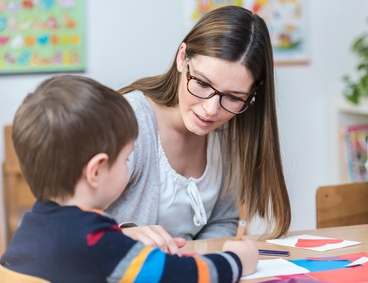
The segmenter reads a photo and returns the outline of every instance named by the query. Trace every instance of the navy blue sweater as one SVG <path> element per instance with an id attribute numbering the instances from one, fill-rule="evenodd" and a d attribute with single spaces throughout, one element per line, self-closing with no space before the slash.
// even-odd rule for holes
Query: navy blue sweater
<path id="1" fill-rule="evenodd" d="M 61 206 L 52 202 L 36 202 L 31 211 L 26 213 L 7 250 L 0 260 L 0 264 L 15 271 L 43 278 L 52 282 L 121 282 L 169 282 L 200 282 L 238 282 L 242 269 L 239 258 L 234 254 L 230 252 L 193 256 L 186 256 L 180 257 L 166 254 L 154 247 L 146 246 L 124 235 L 120 230 L 116 222 L 111 218 L 95 212 L 84 211 L 75 206 Z"/>

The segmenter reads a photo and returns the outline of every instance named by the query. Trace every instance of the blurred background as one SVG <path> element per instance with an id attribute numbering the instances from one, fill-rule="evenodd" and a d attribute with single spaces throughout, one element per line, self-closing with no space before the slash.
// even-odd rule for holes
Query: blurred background
<path id="1" fill-rule="evenodd" d="M 292 230 L 315 228 L 315 192 L 320 185 L 339 183 L 350 179 L 344 171 L 339 143 L 339 129 L 347 123 L 355 123 L 368 122 L 368 108 L 363 105 L 352 107 L 343 97 L 346 86 L 342 78 L 346 73 L 353 76 L 359 60 L 351 50 L 352 43 L 361 34 L 368 31 L 368 1 L 364 0 L 344 1 L 340 0 L 306 0 L 304 10 L 307 56 L 306 61 L 301 63 L 277 64 L 275 68 L 277 105 L 283 163 L 292 209 Z M 140 77 L 164 72 L 172 61 L 178 46 L 190 27 L 188 23 L 188 0 L 147 0 L 133 1 L 111 0 L 107 1 L 89 0 L 86 2 L 85 19 L 85 52 L 86 69 L 82 74 L 93 78 L 115 89 L 119 88 Z M 34 73 L 32 74 L 0 74 L 0 127 L 11 124 L 15 112 L 25 95 L 31 91 L 43 80 L 53 73 Z M 3 196 L 4 173 L 0 175 L 0 239 L 5 240 L 6 218 L 4 202 L 13 202 Z M 5 147 L 3 129 L 0 133 L 0 160 L 5 161 Z"/>

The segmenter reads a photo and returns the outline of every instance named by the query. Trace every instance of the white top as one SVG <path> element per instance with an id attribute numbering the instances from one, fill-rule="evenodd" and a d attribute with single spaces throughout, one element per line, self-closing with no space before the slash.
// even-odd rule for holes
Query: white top
<path id="1" fill-rule="evenodd" d="M 221 162 L 220 151 L 222 139 L 221 131 L 216 131 L 210 134 L 208 139 L 206 168 L 203 176 L 197 179 L 188 179 L 176 173 L 169 165 L 160 145 L 157 123 L 155 113 L 147 98 L 138 90 L 125 95 L 133 108 L 138 121 L 139 131 L 132 154 L 130 155 L 128 164 L 129 170 L 129 182 L 124 192 L 110 207 L 107 211 L 119 222 L 133 222 L 139 225 L 151 225 L 160 224 L 174 236 L 179 236 L 191 239 L 205 239 L 217 237 L 226 237 L 233 236 L 236 231 L 239 212 L 235 204 L 235 197 L 232 193 L 223 191 L 224 171 L 228 166 L 227 162 Z M 196 226 L 192 220 L 197 210 L 197 220 L 200 225 Z M 191 195 L 186 193 L 190 181 L 194 181 L 189 188 Z M 203 224 L 207 217 L 207 224 Z M 203 202 L 203 211 L 200 207 Z M 195 188 L 194 183 L 199 190 Z"/>
<path id="2" fill-rule="evenodd" d="M 195 235 L 207 224 L 208 218 L 213 209 L 222 184 L 222 174 L 218 174 L 222 171 L 222 162 L 220 153 L 220 144 L 219 139 L 216 133 L 210 133 L 208 137 L 207 150 L 207 161 L 205 170 L 201 177 L 197 178 L 188 178 L 177 173 L 170 165 L 159 140 L 159 158 L 160 178 L 161 182 L 160 187 L 160 206 L 159 211 L 158 224 L 166 227 L 169 233 L 173 235 L 183 235 L 188 238 L 192 238 Z M 191 230 L 191 234 L 186 235 Z"/>

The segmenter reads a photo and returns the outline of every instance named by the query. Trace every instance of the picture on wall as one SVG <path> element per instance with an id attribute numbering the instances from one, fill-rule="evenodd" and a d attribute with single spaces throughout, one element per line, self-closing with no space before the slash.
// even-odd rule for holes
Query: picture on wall
<path id="1" fill-rule="evenodd" d="M 186 12 L 188 21 L 188 28 L 192 27 L 198 20 L 201 16 L 210 11 L 219 7 L 229 5 L 235 5 L 244 7 L 252 11 L 262 17 L 265 21 L 269 30 L 273 49 L 275 64 L 305 64 L 309 62 L 308 46 L 306 12 L 307 9 L 306 4 L 307 0 L 192 0 L 187 2 Z"/>
<path id="2" fill-rule="evenodd" d="M 261 16 L 267 24 L 269 30 L 274 53 L 274 59 L 277 64 L 303 64 L 308 63 L 307 32 L 306 13 L 306 0 L 244 0 L 244 6 Z"/>
<path id="3" fill-rule="evenodd" d="M 44 72 L 58 72 L 81 71 L 85 70 L 85 0 L 0 0 L 0 74 Z"/>
<path id="4" fill-rule="evenodd" d="M 191 20 L 195 22 L 199 20 L 203 15 L 210 11 L 223 6 L 231 5 L 242 6 L 243 4 L 243 0 L 206 0 L 208 1 L 200 0 L 194 0 L 196 1 L 192 2 L 193 5 L 191 9 L 192 9 L 191 16 Z"/>

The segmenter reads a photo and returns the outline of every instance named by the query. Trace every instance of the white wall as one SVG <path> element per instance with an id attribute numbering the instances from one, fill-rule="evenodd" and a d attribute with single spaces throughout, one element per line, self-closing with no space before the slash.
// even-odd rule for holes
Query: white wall
<path id="1" fill-rule="evenodd" d="M 107 1 L 95 0 L 87 0 L 87 72 L 83 74 L 89 76 L 113 88 L 118 88 L 143 75 L 152 75 L 164 71 L 168 66 L 184 33 L 184 16 L 182 11 L 181 2 L 169 0 L 151 1 L 152 0 L 131 1 L 111 0 Z M 36 75 L 0 76 L 0 161 L 4 161 L 3 130 L 3 125 L 10 123 L 17 108 L 27 93 L 33 90 L 41 81 L 50 76 L 50 74 Z M 3 209 L 0 204 L 0 234 L 3 222 Z M 0 174 L 0 203 L 2 203 L 2 174 Z"/>
<path id="2" fill-rule="evenodd" d="M 341 78 L 344 74 L 353 71 L 355 61 L 350 49 L 352 39 L 368 29 L 368 1 L 360 0 L 346 2 L 333 0 L 324 1 L 310 0 L 309 5 L 309 27 L 311 59 L 311 65 L 304 67 L 279 67 L 276 71 L 276 77 L 278 93 L 278 107 L 283 156 L 287 183 L 292 206 L 293 219 L 292 224 L 292 229 L 301 229 L 315 227 L 315 191 L 318 186 L 325 184 L 332 184 L 338 182 L 336 171 L 337 164 L 330 164 L 331 157 L 329 150 L 331 142 L 329 107 L 331 96 L 341 96 L 344 87 Z"/>
<path id="3" fill-rule="evenodd" d="M 314 197 L 316 186 L 336 182 L 336 179 L 329 168 L 336 165 L 328 163 L 328 124 L 327 105 L 329 96 L 342 94 L 341 75 L 353 69 L 354 61 L 349 49 L 352 38 L 368 28 L 364 21 L 368 16 L 368 1 L 364 0 L 347 1 L 327 0 L 323 1 L 309 0 L 309 26 L 311 61 L 310 65 L 295 67 L 277 67 L 276 74 L 280 134 L 286 179 L 291 199 L 293 220 L 292 229 L 313 228 L 315 224 L 314 207 Z M 139 77 L 164 71 L 171 62 L 176 49 L 185 32 L 185 25 L 183 7 L 186 0 L 178 1 L 167 0 L 153 1 L 148 0 L 132 1 L 108 0 L 110 1 L 89 0 L 87 8 L 87 59 L 88 71 L 84 74 L 112 87 L 117 88 Z M 33 90 L 37 84 L 50 75 L 23 75 L 21 76 L 0 76 L 0 126 L 10 123 L 16 109 L 27 92 Z M 0 160 L 4 160 L 3 147 L 3 136 L 1 132 L 0 137 Z M 0 210 L 0 220 L 3 214 Z"/>

